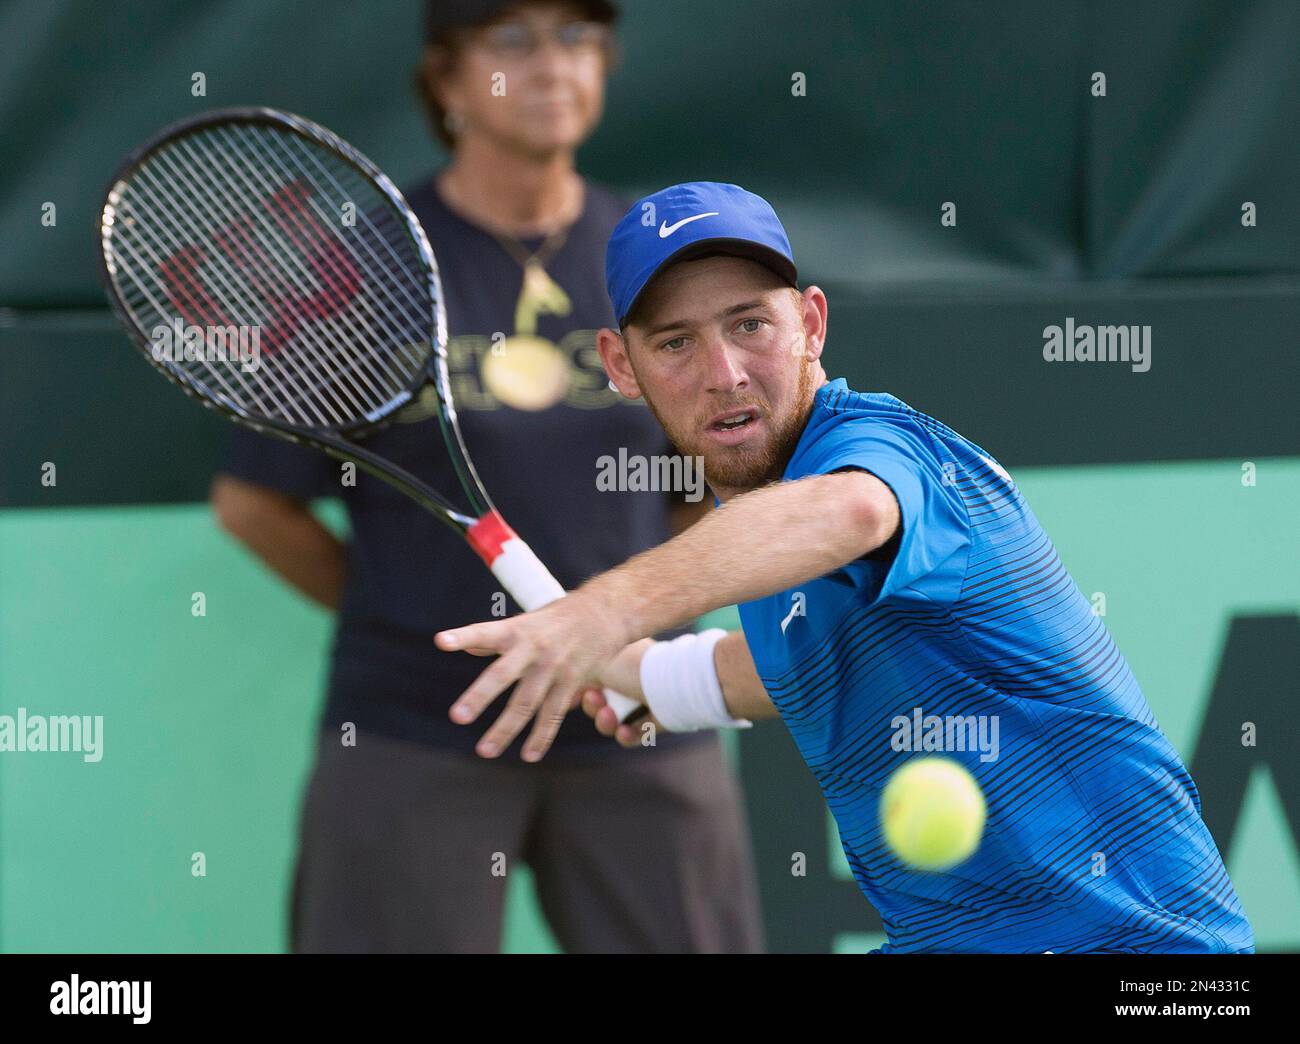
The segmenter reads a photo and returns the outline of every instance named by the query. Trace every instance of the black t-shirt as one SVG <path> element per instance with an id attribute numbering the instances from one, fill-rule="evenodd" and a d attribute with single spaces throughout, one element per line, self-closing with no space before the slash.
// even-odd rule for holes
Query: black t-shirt
<path id="1" fill-rule="evenodd" d="M 503 515 L 568 589 L 669 537 L 670 493 L 599 491 L 597 458 L 620 453 L 651 455 L 671 452 L 663 431 L 643 403 L 626 401 L 610 387 L 595 346 L 596 330 L 614 321 L 602 278 L 607 237 L 627 207 L 609 192 L 587 183 L 584 211 L 561 245 L 526 282 L 521 262 L 490 234 L 450 211 L 430 180 L 407 194 L 439 261 L 450 335 L 448 351 L 453 394 L 467 447 L 490 495 Z M 469 752 L 486 725 L 456 726 L 446 716 L 451 703 L 490 661 L 439 651 L 431 640 L 436 631 L 517 611 L 475 553 L 442 522 L 379 480 L 358 473 L 355 486 L 342 487 L 340 465 L 323 454 L 240 429 L 232 438 L 223 470 L 237 477 L 300 497 L 341 496 L 351 519 L 349 571 L 338 620 L 325 716 L 327 726 L 348 721 L 379 732 Z M 369 447 L 450 495 L 460 490 L 431 410 L 417 401 L 366 442 Z M 577 711 L 562 726 L 554 754 L 618 753 L 618 748 Z M 502 698 L 483 717 L 489 723 L 504 703 Z M 660 737 L 660 744 L 688 741 L 691 737 Z"/>

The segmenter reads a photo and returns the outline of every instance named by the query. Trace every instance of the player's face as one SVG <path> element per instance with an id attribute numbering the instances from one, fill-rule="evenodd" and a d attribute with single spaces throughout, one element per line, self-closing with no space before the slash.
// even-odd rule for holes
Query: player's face
<path id="1" fill-rule="evenodd" d="M 706 480 L 721 498 L 779 479 L 806 424 L 815 390 L 826 380 L 819 361 L 825 329 L 825 296 L 814 286 L 800 294 L 756 262 L 730 257 L 714 257 L 675 265 L 656 279 L 637 308 L 636 323 L 627 328 L 625 341 L 632 379 L 627 387 L 614 375 L 624 394 L 641 394 L 681 453 L 703 457 Z"/>
<path id="2" fill-rule="evenodd" d="M 467 132 L 482 134 L 508 146 L 541 156 L 575 148 L 589 136 L 599 120 L 603 105 L 608 27 L 586 21 L 579 7 L 564 3 L 537 2 L 514 5 L 487 26 L 472 31 L 456 65 L 441 85 L 444 108 L 463 116 Z"/>

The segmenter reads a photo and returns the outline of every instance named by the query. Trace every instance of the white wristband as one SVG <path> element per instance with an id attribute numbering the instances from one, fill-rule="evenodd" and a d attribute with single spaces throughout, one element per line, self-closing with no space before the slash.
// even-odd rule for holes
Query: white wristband
<path id="1" fill-rule="evenodd" d="M 656 643 L 643 655 L 640 667 L 640 679 L 645 701 L 656 719 L 670 732 L 691 732 L 709 728 L 747 728 L 753 726 L 751 721 L 732 718 L 728 712 L 714 662 L 714 647 L 727 632 L 721 629 L 713 629 L 697 634 L 684 635 L 670 641 Z"/>

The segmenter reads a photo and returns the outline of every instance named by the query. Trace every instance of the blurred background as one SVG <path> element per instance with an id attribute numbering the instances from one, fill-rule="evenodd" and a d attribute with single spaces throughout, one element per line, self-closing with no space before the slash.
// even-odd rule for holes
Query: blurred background
<path id="1" fill-rule="evenodd" d="M 888 390 L 984 445 L 1012 471 L 1086 596 L 1104 595 L 1106 618 L 1164 729 L 1186 760 L 1261 950 L 1300 949 L 1300 765 L 1296 701 L 1300 662 L 1300 57 L 1300 6 L 1288 0 L 1248 2 L 830 2 L 626 0 L 604 124 L 580 156 L 586 174 L 632 197 L 679 180 L 735 181 L 769 198 L 786 223 L 804 278 L 826 289 L 831 311 L 827 371 L 862 390 Z M 204 4 L 7 2 L 0 16 L 0 714 L 104 714 L 104 759 L 0 752 L 0 951 L 281 951 L 298 804 L 321 694 L 331 622 L 266 573 L 214 525 L 205 498 L 227 428 L 161 385 L 111 319 L 94 270 L 96 211 L 116 163 L 161 125 L 207 108 L 258 103 L 298 112 L 334 129 L 404 185 L 439 160 L 409 84 L 421 44 L 416 0 L 223 0 Z M 745 790 L 771 950 L 852 953 L 880 943 L 880 921 L 849 878 L 819 792 L 782 728 L 748 732 L 731 749 Z M 1151 327 L 1152 367 L 1043 361 L 1043 329 L 1066 321 Z M 512 876 L 505 946 L 515 952 L 554 950 L 523 873 Z M 176 611 L 177 589 L 207 593 L 207 617 Z M 193 851 L 207 852 L 208 877 L 190 876 Z M 790 875 L 793 852 L 807 854 L 807 877 Z M 206 73 L 207 97 L 191 96 L 194 72 Z M 58 465 L 57 486 L 41 484 L 44 463 Z M 956 226 L 940 224 L 944 204 L 955 204 Z"/>

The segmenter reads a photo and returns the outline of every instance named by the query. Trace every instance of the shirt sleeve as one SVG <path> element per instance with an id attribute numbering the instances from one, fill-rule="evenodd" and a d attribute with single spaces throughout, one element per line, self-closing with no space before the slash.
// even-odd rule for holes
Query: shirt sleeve
<path id="1" fill-rule="evenodd" d="M 232 432 L 224 453 L 220 470 L 236 478 L 305 500 L 341 494 L 340 475 L 337 462 L 320 451 L 294 444 L 278 437 L 239 428 Z"/>
<path id="2" fill-rule="evenodd" d="M 874 593 L 876 601 L 891 597 L 923 599 L 931 603 L 949 605 L 959 597 L 965 577 L 970 541 L 969 517 L 953 479 L 953 468 L 946 469 L 922 433 L 915 433 L 871 419 L 846 417 L 816 442 L 800 470 L 801 475 L 827 474 L 852 468 L 867 471 L 888 485 L 900 506 L 901 532 L 892 562 L 881 562 L 878 556 L 865 556 L 843 568 L 856 585 Z"/>

